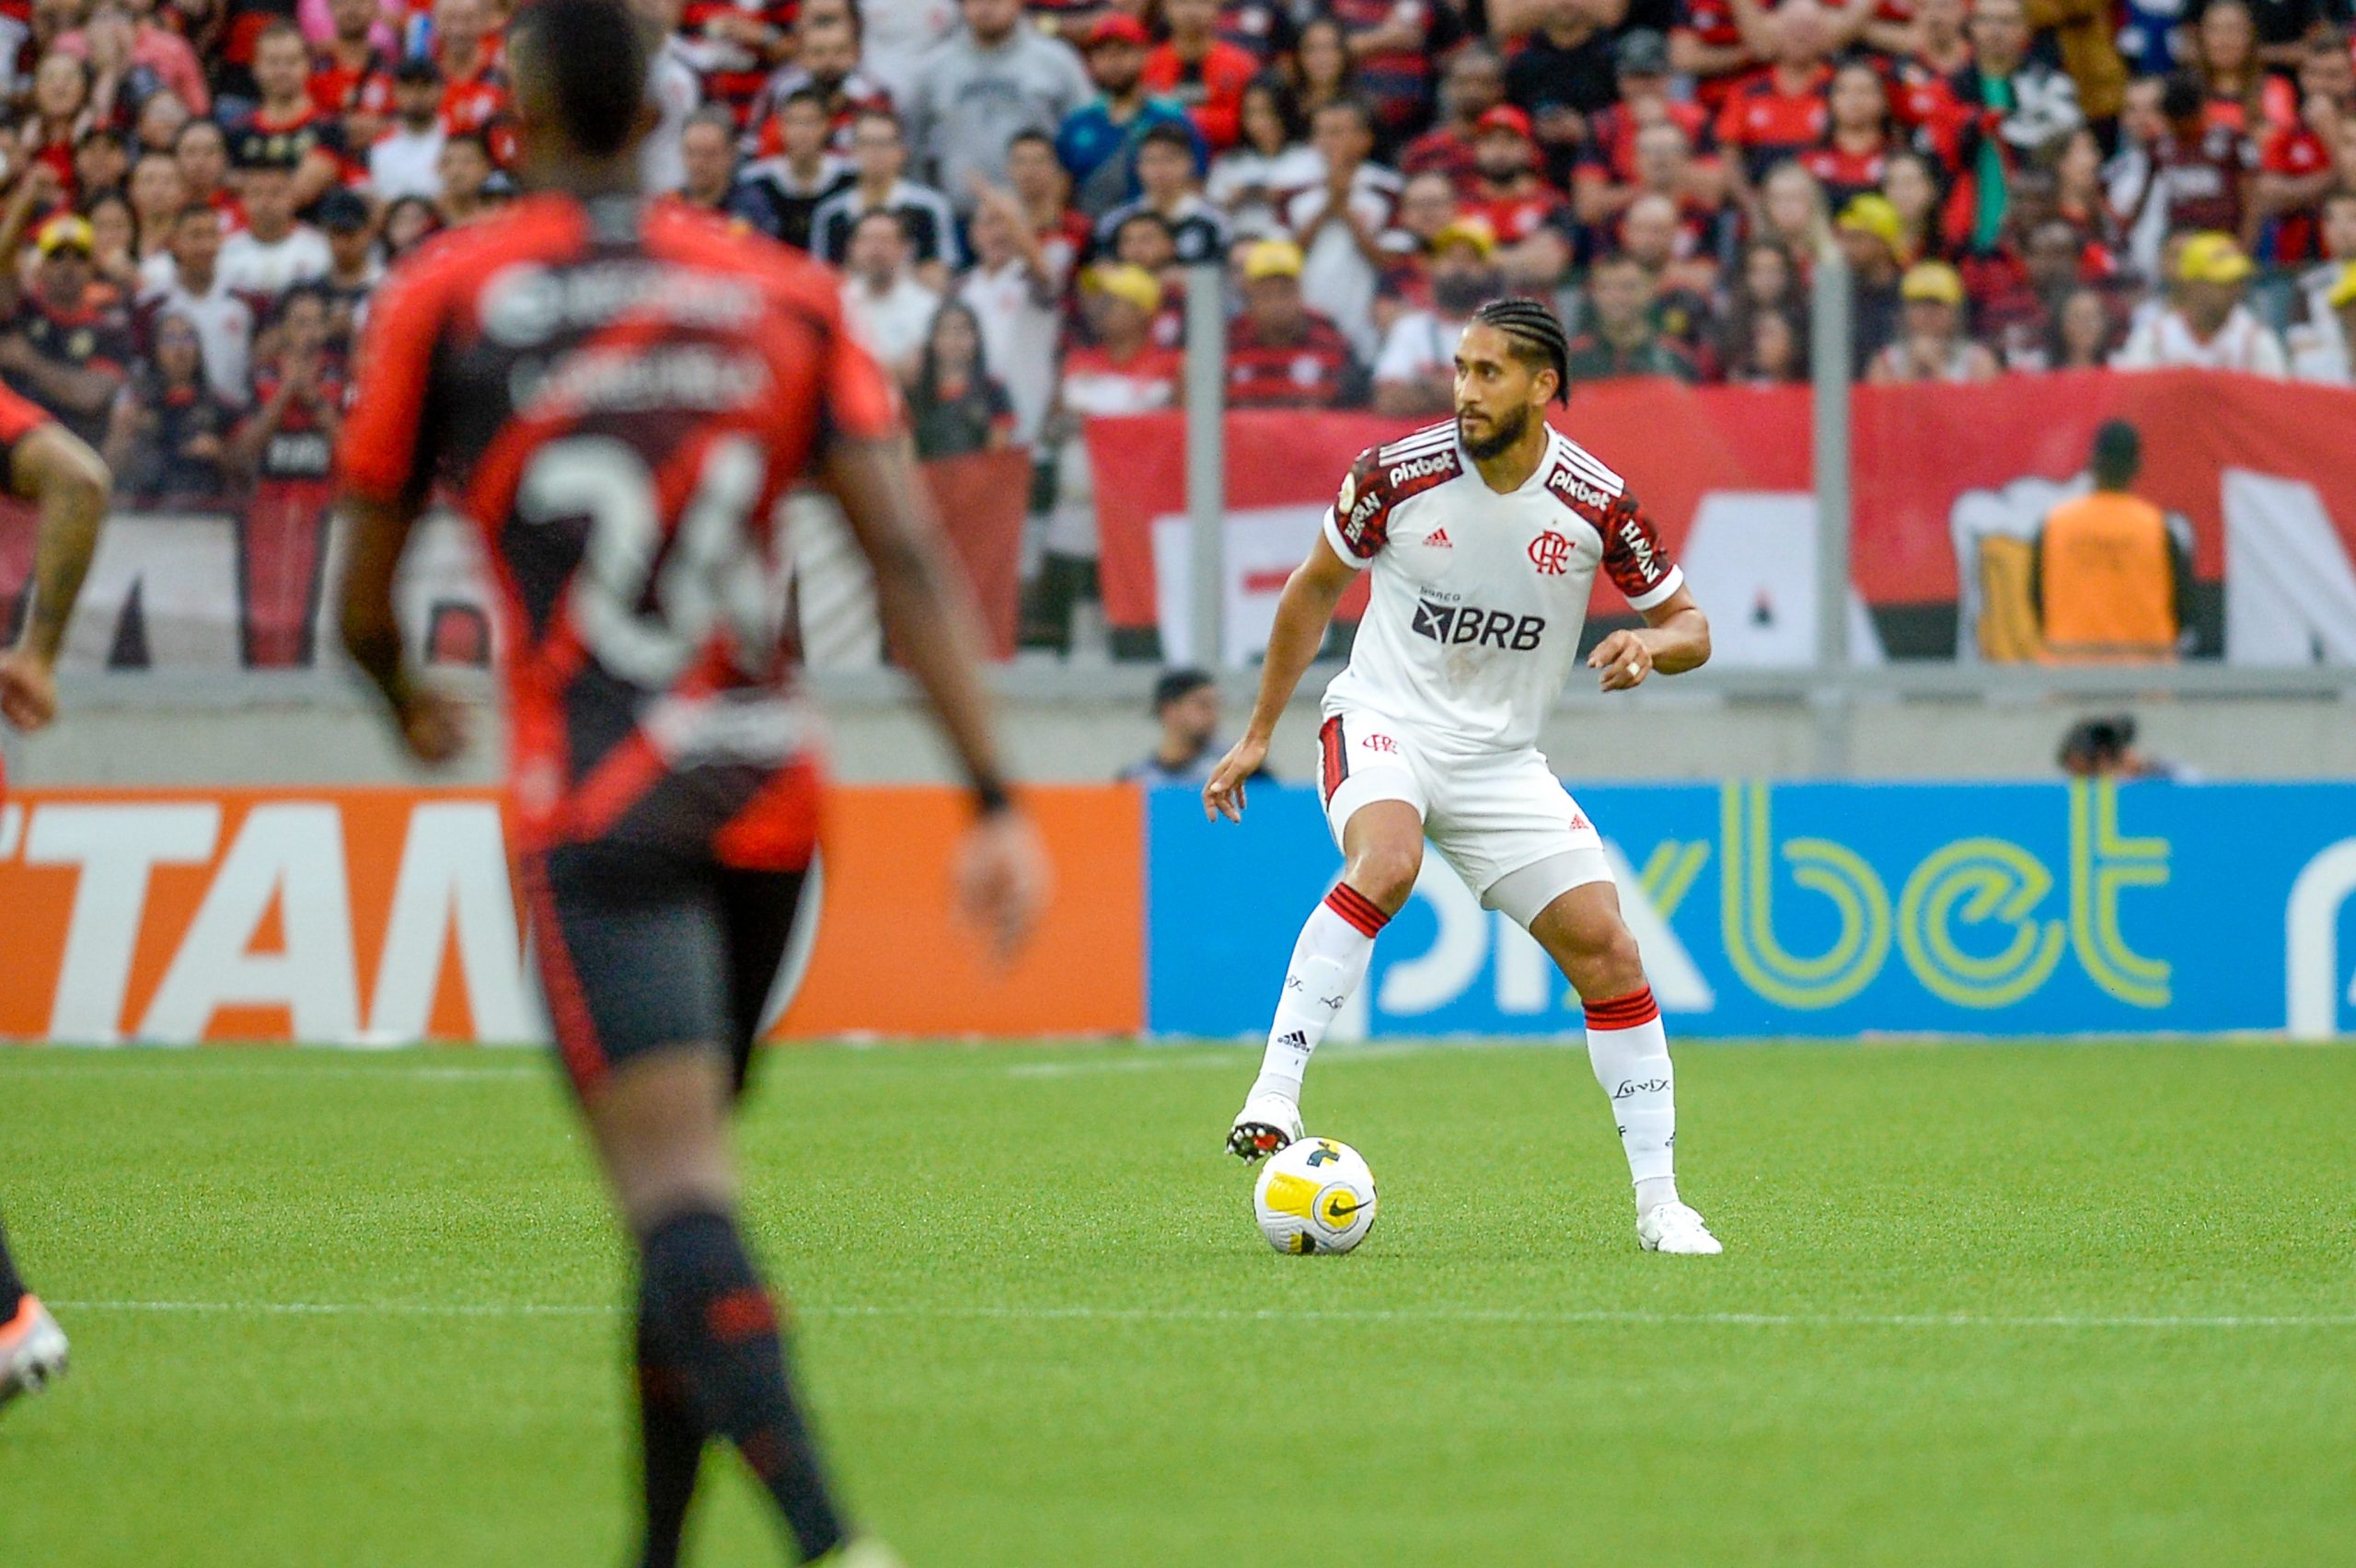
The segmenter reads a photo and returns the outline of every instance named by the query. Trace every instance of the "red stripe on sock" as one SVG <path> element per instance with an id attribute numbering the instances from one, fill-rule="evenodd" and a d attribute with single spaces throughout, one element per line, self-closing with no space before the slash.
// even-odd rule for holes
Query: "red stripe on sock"
<path id="1" fill-rule="evenodd" d="M 1324 905 L 1369 938 L 1376 936 L 1391 917 L 1371 901 L 1345 883 L 1337 883 L 1323 901 Z"/>
<path id="2" fill-rule="evenodd" d="M 1661 1014 L 1648 986 L 1626 996 L 1588 1003 L 1585 1008 L 1586 1025 L 1590 1029 L 1619 1030 L 1637 1027 L 1657 1020 Z"/>
<path id="3" fill-rule="evenodd" d="M 765 1289 L 748 1286 L 721 1297 L 711 1303 L 706 1314 L 707 1327 L 713 1337 L 725 1344 L 777 1331 L 776 1307 Z"/>

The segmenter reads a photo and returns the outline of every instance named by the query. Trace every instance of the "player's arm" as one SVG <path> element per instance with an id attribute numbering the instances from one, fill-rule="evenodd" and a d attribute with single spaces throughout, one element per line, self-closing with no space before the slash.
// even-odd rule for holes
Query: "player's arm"
<path id="1" fill-rule="evenodd" d="M 1587 662 L 1589 667 L 1601 671 L 1600 689 L 1607 692 L 1629 689 L 1642 683 L 1649 674 L 1679 674 L 1705 663 L 1712 651 L 1707 619 L 1687 589 L 1680 585 L 1666 598 L 1640 612 L 1647 624 L 1642 628 L 1618 630 L 1609 635 L 1592 651 Z"/>
<path id="2" fill-rule="evenodd" d="M 1357 574 L 1321 532 L 1305 561 L 1288 577 L 1279 599 L 1263 665 L 1258 695 L 1243 734 L 1216 767 L 1203 792 L 1207 817 L 1239 821 L 1245 805 L 1245 781 L 1263 767 L 1277 722 L 1322 645 L 1337 605 Z"/>
<path id="3" fill-rule="evenodd" d="M 44 727 L 55 715 L 54 663 L 62 649 L 71 614 L 93 557 L 109 499 L 110 477 L 103 461 L 83 442 L 56 423 L 42 423 L 20 438 L 8 457 L 8 484 L 13 493 L 34 503 L 38 517 L 32 604 L 17 647 L 0 655 L 0 716 L 21 731 Z"/>
<path id="4" fill-rule="evenodd" d="M 945 566 L 949 556 L 902 434 L 876 437 L 837 436 L 827 445 L 818 477 L 837 500 L 873 576 L 880 620 L 892 649 L 922 689 L 973 790 L 978 816 L 961 867 L 962 894 L 969 915 L 991 934 L 1001 954 L 1011 956 L 1027 938 L 1046 899 L 1045 857 L 1029 823 L 1013 806 L 1002 771 L 990 698 L 981 675 L 987 657 L 976 611 L 963 579 Z"/>
<path id="5" fill-rule="evenodd" d="M 408 668 L 394 598 L 398 565 L 418 515 L 418 504 L 408 498 L 387 501 L 348 489 L 340 503 L 349 527 L 349 557 L 342 588 L 340 619 L 341 640 L 349 657 L 386 701 L 407 748 L 421 761 L 438 766 L 456 757 L 467 744 L 465 713 L 455 698 L 414 681 Z"/>

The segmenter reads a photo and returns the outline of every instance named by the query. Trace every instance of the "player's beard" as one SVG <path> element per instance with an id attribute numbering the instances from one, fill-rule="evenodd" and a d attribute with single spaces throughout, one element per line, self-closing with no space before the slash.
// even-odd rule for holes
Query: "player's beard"
<path id="1" fill-rule="evenodd" d="M 1458 417 L 1459 437 L 1465 451 L 1476 461 L 1484 462 L 1500 455 L 1522 439 L 1528 429 L 1532 411 L 1525 405 L 1507 416 L 1495 416 L 1491 418 L 1488 435 L 1476 440 L 1466 429 L 1462 410 Z"/>

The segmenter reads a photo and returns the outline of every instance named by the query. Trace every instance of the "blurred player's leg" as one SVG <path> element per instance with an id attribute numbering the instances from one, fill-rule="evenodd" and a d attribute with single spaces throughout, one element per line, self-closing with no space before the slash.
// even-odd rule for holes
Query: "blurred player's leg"
<path id="1" fill-rule="evenodd" d="M 1635 1189 L 1640 1239 L 1648 1250 L 1682 1253 L 1715 1253 L 1722 1250 L 1695 1212 L 1679 1199 L 1674 1176 L 1675 1109 L 1674 1077 L 1664 1025 L 1645 974 L 1636 943 L 1620 915 L 1616 891 L 1608 881 L 1593 881 L 1559 894 L 1529 923 L 1529 928 L 1571 982 L 1585 1004 L 1591 1068 L 1611 1102 Z"/>
<path id="2" fill-rule="evenodd" d="M 639 1561 L 641 1568 L 674 1568 L 679 1561 L 684 1528 L 696 1488 L 706 1437 L 689 1400 L 689 1384 L 676 1356 L 668 1350 L 658 1324 L 653 1297 L 643 1277 L 640 1284 L 634 1340 L 636 1383 L 640 1403 L 641 1481 L 644 1528 Z"/>
<path id="3" fill-rule="evenodd" d="M 1401 799 L 1373 799 L 1347 816 L 1344 833 L 1345 875 L 1311 913 L 1296 943 L 1265 1046 L 1263 1066 L 1230 1133 L 1230 1150 L 1248 1161 L 1281 1148 L 1302 1134 L 1298 1107 L 1307 1064 L 1342 1008 L 1366 976 L 1376 936 L 1411 894 L 1420 865 L 1423 844 L 1422 818 L 1414 805 Z"/>
<path id="4" fill-rule="evenodd" d="M 69 1348 L 65 1337 L 38 1298 L 29 1294 L 17 1273 L 6 1244 L 5 1230 L 0 1228 L 0 1405 L 5 1405 L 18 1393 L 40 1390 L 66 1370 Z"/>

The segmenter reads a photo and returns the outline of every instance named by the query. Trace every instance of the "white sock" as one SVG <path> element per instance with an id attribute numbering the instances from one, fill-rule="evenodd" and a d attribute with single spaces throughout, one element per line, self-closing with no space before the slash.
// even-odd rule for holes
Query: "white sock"
<path id="1" fill-rule="evenodd" d="M 1640 1214 L 1677 1198 L 1673 1171 L 1675 1128 L 1673 1071 L 1659 1010 L 1648 986 L 1623 997 L 1587 1004 L 1585 1011 L 1591 1067 L 1611 1102 L 1635 1187 Z"/>
<path id="2" fill-rule="evenodd" d="M 1297 942 L 1270 1031 L 1261 1070 L 1251 1094 L 1273 1093 L 1298 1105 L 1306 1065 L 1340 1010 L 1367 974 L 1375 936 L 1390 917 L 1377 905 L 1345 883 L 1338 883 L 1310 916 Z"/>

